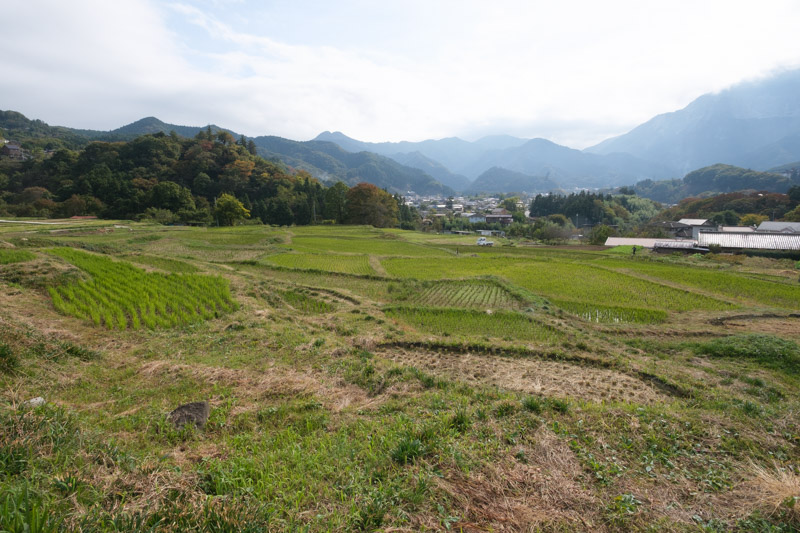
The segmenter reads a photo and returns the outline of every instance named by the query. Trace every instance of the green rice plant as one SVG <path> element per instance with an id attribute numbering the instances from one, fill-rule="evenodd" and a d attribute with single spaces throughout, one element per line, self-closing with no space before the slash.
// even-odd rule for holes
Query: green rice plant
<path id="1" fill-rule="evenodd" d="M 0 249 L 0 265 L 7 264 L 31 261 L 37 256 L 31 252 L 26 250 L 8 249 Z"/>
<path id="2" fill-rule="evenodd" d="M 558 258 L 530 259 L 511 257 L 463 257 L 442 259 L 435 261 L 422 261 L 404 258 L 391 258 L 383 261 L 382 265 L 390 276 L 431 280 L 459 277 L 472 278 L 491 275 L 500 276 L 529 291 L 541 296 L 567 301 L 595 303 L 602 302 L 605 306 L 639 308 L 664 309 L 674 311 L 686 311 L 698 309 L 713 310 L 726 310 L 736 308 L 733 304 L 714 298 L 606 269 L 595 264 L 567 261 Z"/>
<path id="3" fill-rule="evenodd" d="M 597 263 L 618 270 L 625 270 L 690 287 L 694 287 L 730 298 L 735 298 L 754 301 L 767 305 L 791 309 L 800 309 L 800 286 L 782 279 L 765 279 L 746 274 L 702 267 L 693 267 L 682 264 L 678 265 L 656 261 L 622 261 L 618 259 L 603 259 Z"/>
<path id="4" fill-rule="evenodd" d="M 60 312 L 90 321 L 96 325 L 103 325 L 109 329 L 119 329 L 147 327 L 173 327 L 206 319 L 234 309 L 236 305 L 231 297 L 227 281 L 221 278 L 194 274 L 168 274 L 148 273 L 129 264 L 69 248 L 55 248 L 48 252 L 70 262 L 90 275 L 88 280 L 48 289 L 55 308 Z"/>
<path id="5" fill-rule="evenodd" d="M 489 280 L 466 280 L 433 282 L 435 281 L 416 282 L 409 280 L 403 282 L 392 294 L 393 300 L 412 305 L 439 307 L 449 307 L 473 309 L 517 309 L 521 307 L 521 302 L 511 294 L 499 283 Z"/>
<path id="6" fill-rule="evenodd" d="M 629 308 L 625 307 L 607 306 L 586 302 L 579 302 L 559 300 L 551 300 L 554 304 L 568 312 L 576 315 L 588 321 L 603 323 L 635 323 L 652 324 L 661 323 L 666 320 L 668 315 L 665 311 L 656 309 Z"/>
<path id="7" fill-rule="evenodd" d="M 404 307 L 388 307 L 383 312 L 389 317 L 397 319 L 410 325 L 416 329 L 439 336 L 490 337 L 547 343 L 555 343 L 562 337 L 561 333 L 550 327 L 540 323 L 530 316 L 516 312 L 502 311 L 488 313 L 475 310 L 444 308 Z"/>

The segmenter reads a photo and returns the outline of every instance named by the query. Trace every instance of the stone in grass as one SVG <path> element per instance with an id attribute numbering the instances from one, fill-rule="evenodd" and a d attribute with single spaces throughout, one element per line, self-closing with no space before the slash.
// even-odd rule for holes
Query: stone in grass
<path id="1" fill-rule="evenodd" d="M 22 406 L 25 407 L 33 408 L 38 407 L 45 404 L 46 402 L 44 398 L 42 397 L 36 397 L 31 399 L 24 402 L 23 402 Z"/>
<path id="2" fill-rule="evenodd" d="M 199 402 L 192 402 L 179 406 L 168 415 L 169 420 L 178 428 L 182 428 L 187 424 L 191 423 L 200 428 L 204 427 L 210 415 L 210 405 L 206 400 Z"/>

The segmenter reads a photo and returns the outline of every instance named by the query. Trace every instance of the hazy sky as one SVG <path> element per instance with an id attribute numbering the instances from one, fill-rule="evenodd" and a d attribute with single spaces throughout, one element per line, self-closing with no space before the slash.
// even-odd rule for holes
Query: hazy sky
<path id="1" fill-rule="evenodd" d="M 784 68 L 800 68 L 800 2 L 793 0 L 673 0 L 447 1 L 425 0 L 178 0 L 23 0 L 4 2 L 0 24 L 0 109 L 11 109 L 54 125 L 108 130 L 151 115 L 174 124 L 200 126 L 213 123 L 249 136 L 276 135 L 305 141 L 325 130 L 338 130 L 363 141 L 416 140 L 457 136 L 471 140 L 487 134 L 506 133 L 522 137 L 543 137 L 578 149 L 627 131 L 655 115 L 682 108 L 698 96 Z"/>

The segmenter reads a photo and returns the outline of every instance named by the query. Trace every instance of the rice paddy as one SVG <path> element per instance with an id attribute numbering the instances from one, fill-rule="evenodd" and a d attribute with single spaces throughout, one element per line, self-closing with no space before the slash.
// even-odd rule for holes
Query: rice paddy
<path id="1" fill-rule="evenodd" d="M 173 327 L 216 317 L 235 309 L 236 305 L 230 294 L 228 284 L 223 278 L 193 274 L 169 274 L 148 273 L 127 263 L 69 248 L 54 248 L 47 252 L 69 262 L 84 271 L 90 276 L 88 280 L 48 289 L 55 308 L 62 313 L 91 321 L 95 325 L 111 329 Z"/>
<path id="2" fill-rule="evenodd" d="M 376 275 L 375 270 L 370 266 L 369 257 L 365 255 L 318 254 L 304 253 L 283 253 L 268 256 L 264 259 L 264 263 L 282 267 L 304 270 L 314 270 L 326 272 L 333 272 L 363 275 Z"/>
<path id="3" fill-rule="evenodd" d="M 475 338 L 490 337 L 508 340 L 531 341 L 543 343 L 555 343 L 563 336 L 556 330 L 539 322 L 531 316 L 520 313 L 505 311 L 492 312 L 458 309 L 414 307 L 399 307 L 388 307 L 384 311 L 388 317 L 397 319 L 421 331 L 444 337 L 458 337 Z"/>
<path id="4" fill-rule="evenodd" d="M 522 301 L 508 292 L 500 283 L 487 280 L 466 280 L 462 281 L 433 281 L 412 283 L 407 281 L 391 285 L 392 296 L 395 301 L 411 305 L 489 310 L 494 309 L 516 309 L 523 305 Z"/>

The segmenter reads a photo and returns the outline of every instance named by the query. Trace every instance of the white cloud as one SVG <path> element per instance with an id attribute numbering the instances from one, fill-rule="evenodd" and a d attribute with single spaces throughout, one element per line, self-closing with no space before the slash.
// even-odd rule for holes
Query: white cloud
<path id="1" fill-rule="evenodd" d="M 165 3 L 144 0 L 51 2 L 32 0 L 6 5 L 0 27 L 6 49 L 0 56 L 0 105 L 51 123 L 108 130 L 150 114 L 177 124 L 203 125 L 212 122 L 249 135 L 271 134 L 305 140 L 324 130 L 339 130 L 363 140 L 418 140 L 448 136 L 510 133 L 527 137 L 544 137 L 578 148 L 631 128 L 656 114 L 681 108 L 697 96 L 784 65 L 800 65 L 794 23 L 800 14 L 800 3 L 780 0 L 752 3 L 713 1 L 640 2 L 635 0 L 543 2 L 424 1 L 256 2 L 212 0 Z"/>

